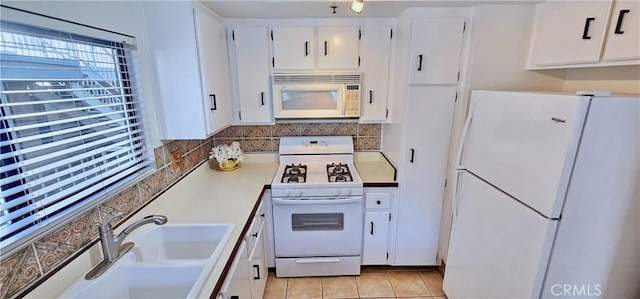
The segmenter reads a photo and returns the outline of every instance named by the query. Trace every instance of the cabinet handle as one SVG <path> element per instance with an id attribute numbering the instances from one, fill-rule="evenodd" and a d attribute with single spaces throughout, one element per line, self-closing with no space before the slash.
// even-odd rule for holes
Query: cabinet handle
<path id="1" fill-rule="evenodd" d="M 261 105 L 264 106 L 265 105 L 264 102 L 264 92 L 261 92 Z"/>
<path id="2" fill-rule="evenodd" d="M 240 297 L 236 295 L 237 296 L 231 296 L 230 299 L 240 299 Z"/>
<path id="3" fill-rule="evenodd" d="M 414 163 L 414 158 L 415 150 L 413 149 L 411 149 L 411 152 L 410 163 Z"/>
<path id="4" fill-rule="evenodd" d="M 630 10 L 620 10 L 614 34 L 622 34 L 625 32 L 621 30 L 624 15 L 630 12 Z"/>
<path id="5" fill-rule="evenodd" d="M 258 233 L 256 233 L 252 234 L 253 237 L 256 238 L 258 237 Z"/>
<path id="6" fill-rule="evenodd" d="M 421 53 L 419 56 L 418 54 L 419 60 L 419 65 L 417 70 L 419 71 L 423 70 L 422 69 L 423 56 Z"/>
<path id="7" fill-rule="evenodd" d="M 217 109 L 216 96 L 215 94 L 211 94 L 209 95 L 211 100 L 212 108 L 209 109 L 212 111 L 218 110 Z"/>
<path id="8" fill-rule="evenodd" d="M 588 17 L 586 20 L 583 33 L 582 39 L 587 40 L 592 38 L 588 35 L 589 33 L 589 31 L 590 23 L 596 19 L 593 17 Z"/>
<path id="9" fill-rule="evenodd" d="M 377 202 L 376 200 L 376 204 L 380 205 L 381 203 L 381 202 L 379 199 Z"/>
<path id="10" fill-rule="evenodd" d="M 371 220 L 370 225 L 371 223 L 370 234 L 371 235 L 373 235 L 374 231 L 374 224 Z"/>
<path id="11" fill-rule="evenodd" d="M 326 41 L 324 41 L 324 56 L 327 56 L 328 52 L 328 42 Z"/>
<path id="12" fill-rule="evenodd" d="M 369 103 L 372 104 L 373 100 L 373 92 L 371 89 L 369 92 L 370 100 L 369 98 Z"/>
<path id="13" fill-rule="evenodd" d="M 305 44 L 305 56 L 308 56 L 309 55 L 308 50 L 308 41 L 305 41 L 304 46 Z"/>
<path id="14" fill-rule="evenodd" d="M 263 213 L 260 215 L 263 219 L 265 217 L 265 213 Z"/>
<path id="15" fill-rule="evenodd" d="M 254 276 L 254 280 L 259 280 L 261 278 L 260 275 L 260 269 L 259 265 L 253 265 L 253 268 L 256 269 L 256 276 Z"/>

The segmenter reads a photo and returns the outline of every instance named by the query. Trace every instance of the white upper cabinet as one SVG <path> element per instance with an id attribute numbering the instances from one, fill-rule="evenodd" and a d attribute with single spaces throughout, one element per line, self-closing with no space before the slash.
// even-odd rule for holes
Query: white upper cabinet
<path id="1" fill-rule="evenodd" d="M 612 2 L 608 1 L 549 1 L 540 4 L 537 8 L 537 22 L 535 28 L 532 56 L 533 64 L 537 66 L 565 64 L 586 63 L 598 62 L 604 39 Z"/>
<path id="2" fill-rule="evenodd" d="M 633 59 L 640 59 L 640 1 L 616 1 L 614 7 L 605 45 L 603 57 L 603 61 L 609 61 Z"/>
<path id="3" fill-rule="evenodd" d="M 227 48 L 224 28 L 215 14 L 199 4 L 179 1 L 164 1 L 150 2 L 144 1 L 143 7 L 149 51 L 152 65 L 155 86 L 161 135 L 161 139 L 203 139 L 231 124 L 232 119 L 232 101 L 231 97 Z"/>
<path id="4" fill-rule="evenodd" d="M 457 84 L 459 71 L 460 60 L 465 22 L 464 18 L 421 18 L 413 20 L 411 44 L 410 72 L 409 85 L 435 84 Z"/>
<path id="5" fill-rule="evenodd" d="M 316 36 L 316 27 L 303 27 L 274 27 L 271 32 L 273 43 L 273 56 L 272 65 L 274 71 L 352 70 L 358 70 L 359 40 L 359 30 L 357 26 L 334 27 L 318 27 Z"/>
<path id="6" fill-rule="evenodd" d="M 355 70 L 358 68 L 359 44 L 359 29 L 354 26 L 349 27 L 318 27 L 318 69 L 323 70 Z"/>
<path id="7" fill-rule="evenodd" d="M 257 26 L 255 27 L 235 27 L 232 31 L 237 79 L 238 95 L 240 107 L 240 119 L 242 123 L 273 123 L 272 102 L 270 88 L 270 74 L 269 33 L 266 26 Z"/>
<path id="8" fill-rule="evenodd" d="M 314 62 L 315 36 L 313 27 L 274 27 L 271 32 L 271 37 L 273 41 L 273 58 L 272 63 L 274 71 L 303 70 L 314 70 Z"/>
<path id="9" fill-rule="evenodd" d="M 387 118 L 390 57 L 392 32 L 391 26 L 381 25 L 369 25 L 361 28 L 361 48 L 360 55 L 361 61 L 360 70 L 365 74 L 362 88 L 361 109 L 360 122 L 384 122 Z"/>
<path id="10" fill-rule="evenodd" d="M 640 2 L 636 0 L 626 0 L 622 1 L 549 1 L 538 4 L 528 64 L 527 69 L 539 69 L 635 65 L 640 64 Z"/>
<path id="11" fill-rule="evenodd" d="M 210 103 L 207 120 L 208 125 L 207 136 L 222 129 L 231 124 L 233 111 L 230 84 L 229 65 L 227 52 L 226 35 L 224 26 L 207 11 L 203 9 L 194 9 L 194 13 L 196 21 L 196 29 L 198 40 L 198 51 L 200 58 L 200 67 L 202 82 L 202 88 Z"/>

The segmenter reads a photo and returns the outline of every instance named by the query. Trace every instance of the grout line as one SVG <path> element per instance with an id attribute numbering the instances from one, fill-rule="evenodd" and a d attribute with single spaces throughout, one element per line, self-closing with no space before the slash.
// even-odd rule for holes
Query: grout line
<path id="1" fill-rule="evenodd" d="M 35 242 L 32 242 L 31 245 L 33 252 L 37 265 L 39 271 L 41 276 L 44 276 L 44 273 L 43 268 L 41 264 L 39 255 L 37 249 L 35 245 Z"/>

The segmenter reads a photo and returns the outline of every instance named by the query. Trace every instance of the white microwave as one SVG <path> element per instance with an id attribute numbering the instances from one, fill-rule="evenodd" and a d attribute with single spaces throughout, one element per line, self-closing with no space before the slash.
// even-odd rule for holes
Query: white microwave
<path id="1" fill-rule="evenodd" d="M 284 119 L 309 118 L 356 118 L 360 117 L 361 79 L 361 74 L 274 74 L 272 82 L 273 104 L 275 118 Z"/>

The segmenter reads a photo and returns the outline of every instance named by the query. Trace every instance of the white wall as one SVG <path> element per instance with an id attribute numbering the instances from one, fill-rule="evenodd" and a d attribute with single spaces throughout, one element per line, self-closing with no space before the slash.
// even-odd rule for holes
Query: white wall
<path id="1" fill-rule="evenodd" d="M 451 188 L 455 179 L 453 171 L 455 164 L 455 157 L 460 133 L 466 117 L 471 90 L 518 90 L 541 91 L 563 91 L 565 70 L 553 70 L 540 72 L 524 70 L 529 50 L 530 36 L 534 20 L 535 6 L 531 5 L 488 5 L 476 7 L 470 29 L 471 38 L 469 59 L 463 77 L 466 87 L 462 99 L 456 107 L 450 147 L 448 182 L 444 200 L 438 256 L 446 261 L 451 220 Z"/>
<path id="2" fill-rule="evenodd" d="M 152 83 L 151 79 L 145 32 L 140 1 L 2 1 L 3 5 L 9 6 L 58 18 L 125 34 L 135 36 L 137 41 L 137 60 L 136 68 L 139 85 L 139 91 L 142 100 L 145 115 L 148 121 L 149 141 L 149 149 L 161 145 L 156 117 Z"/>
<path id="3" fill-rule="evenodd" d="M 617 66 L 613 67 L 590 68 L 572 69 L 567 70 L 566 79 L 564 86 L 564 91 L 569 92 L 574 92 L 579 90 L 600 91 L 610 91 L 614 93 L 633 94 L 640 95 L 640 66 Z"/>

